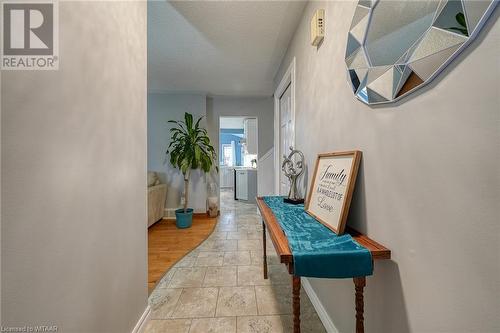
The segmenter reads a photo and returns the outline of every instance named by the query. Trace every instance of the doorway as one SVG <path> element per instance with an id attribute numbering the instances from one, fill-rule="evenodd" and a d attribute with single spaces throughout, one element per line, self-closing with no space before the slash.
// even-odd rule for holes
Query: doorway
<path id="1" fill-rule="evenodd" d="M 235 201 L 247 202 L 251 203 L 256 195 L 257 185 L 257 168 L 258 146 L 258 120 L 256 117 L 232 116 L 224 116 L 219 118 L 219 140 L 218 147 L 219 155 L 218 159 L 220 174 L 219 185 L 220 183 L 220 204 L 221 208 L 232 206 Z"/>

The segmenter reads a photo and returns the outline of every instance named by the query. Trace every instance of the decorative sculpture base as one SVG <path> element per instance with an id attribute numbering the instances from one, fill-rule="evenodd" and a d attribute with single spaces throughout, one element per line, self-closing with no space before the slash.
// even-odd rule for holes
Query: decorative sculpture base
<path id="1" fill-rule="evenodd" d="M 284 198 L 284 202 L 287 203 L 296 205 L 298 204 L 302 204 L 304 203 L 304 199 L 296 199 Z"/>

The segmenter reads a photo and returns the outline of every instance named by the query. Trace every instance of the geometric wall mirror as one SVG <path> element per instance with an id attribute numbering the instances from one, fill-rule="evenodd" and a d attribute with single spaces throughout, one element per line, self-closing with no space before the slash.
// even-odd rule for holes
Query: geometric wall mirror
<path id="1" fill-rule="evenodd" d="M 428 83 L 444 69 L 476 36 L 497 5 L 497 1 L 467 0 L 429 0 L 407 1 L 379 0 L 360 0 L 356 8 L 349 31 L 345 57 L 348 78 L 356 98 L 369 105 L 394 102 Z"/>

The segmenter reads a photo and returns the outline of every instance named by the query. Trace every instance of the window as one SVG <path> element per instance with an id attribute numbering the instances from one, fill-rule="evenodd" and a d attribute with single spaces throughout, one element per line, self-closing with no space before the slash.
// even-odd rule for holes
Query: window
<path id="1" fill-rule="evenodd" d="M 231 144 L 224 144 L 222 145 L 223 153 L 223 165 L 226 166 L 233 166 L 233 149 Z"/>

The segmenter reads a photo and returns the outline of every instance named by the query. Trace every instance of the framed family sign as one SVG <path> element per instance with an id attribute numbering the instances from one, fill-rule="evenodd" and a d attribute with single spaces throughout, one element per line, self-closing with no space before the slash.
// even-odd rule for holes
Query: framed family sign
<path id="1" fill-rule="evenodd" d="M 339 235 L 343 233 L 345 228 L 351 200 L 353 193 L 361 157 L 361 151 L 346 151 L 344 152 L 338 152 L 319 154 L 317 158 L 308 198 L 305 207 L 306 212 L 313 217 Z"/>

